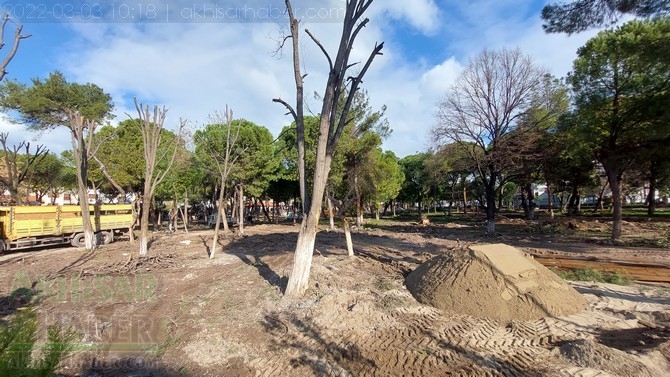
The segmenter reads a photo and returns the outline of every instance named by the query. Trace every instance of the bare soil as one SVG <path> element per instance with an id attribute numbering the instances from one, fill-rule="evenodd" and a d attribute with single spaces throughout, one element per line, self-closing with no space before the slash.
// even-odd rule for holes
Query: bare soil
<path id="1" fill-rule="evenodd" d="M 65 376 L 413 376 L 453 375 L 532 376 L 657 376 L 670 374 L 670 289 L 664 286 L 636 285 L 622 287 L 601 283 L 570 283 L 587 301 L 587 309 L 569 316 L 499 322 L 493 319 L 454 314 L 417 302 L 405 286 L 405 277 L 425 261 L 471 243 L 506 243 L 533 253 L 617 256 L 669 262 L 668 248 L 607 244 L 605 234 L 570 233 L 566 224 L 549 224 L 567 231 L 541 231 L 544 226 L 509 220 L 500 222 L 500 235 L 491 240 L 483 236 L 483 221 L 474 220 L 423 226 L 413 223 L 378 223 L 375 228 L 354 232 L 355 258 L 347 257 L 343 233 L 323 231 L 318 234 L 309 290 L 302 300 L 287 300 L 281 295 L 292 266 L 292 254 L 299 226 L 288 224 L 246 226 L 244 236 L 236 235 L 220 241 L 223 248 L 214 260 L 207 258 L 213 233 L 210 229 L 169 234 L 155 232 L 148 259 L 136 258 L 138 246 L 122 240 L 90 253 L 72 247 L 12 254 L 0 256 L 1 310 L 0 321 L 34 299 L 43 327 L 54 324 L 75 328 L 81 338 L 77 350 L 60 371 Z M 648 225 L 651 237 L 667 237 L 668 227 L 643 222 L 627 236 L 638 237 Z"/>

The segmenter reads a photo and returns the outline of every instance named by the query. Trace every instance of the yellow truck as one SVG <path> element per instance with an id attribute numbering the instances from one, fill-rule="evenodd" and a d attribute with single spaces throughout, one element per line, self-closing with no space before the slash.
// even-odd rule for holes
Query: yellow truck
<path id="1" fill-rule="evenodd" d="M 69 243 L 77 247 L 82 247 L 85 243 L 80 205 L 64 205 L 62 206 L 22 206 L 0 207 L 0 229 L 1 235 L 0 251 L 36 248 L 43 246 Z M 133 223 L 132 205 L 98 205 L 99 216 L 95 215 L 95 206 L 90 206 L 91 219 L 94 229 L 101 237 L 102 244 L 109 244 L 115 236 L 126 232 Z"/>

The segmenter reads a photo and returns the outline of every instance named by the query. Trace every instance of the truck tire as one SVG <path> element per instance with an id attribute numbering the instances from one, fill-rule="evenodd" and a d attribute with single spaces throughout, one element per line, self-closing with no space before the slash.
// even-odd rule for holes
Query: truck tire
<path id="1" fill-rule="evenodd" d="M 78 233 L 74 235 L 71 241 L 72 246 L 79 247 L 85 247 L 85 234 L 83 233 Z"/>
<path id="2" fill-rule="evenodd" d="M 107 231 L 104 231 L 100 232 L 101 237 L 101 241 L 102 245 L 106 245 L 110 244 L 113 240 L 113 233 Z"/>

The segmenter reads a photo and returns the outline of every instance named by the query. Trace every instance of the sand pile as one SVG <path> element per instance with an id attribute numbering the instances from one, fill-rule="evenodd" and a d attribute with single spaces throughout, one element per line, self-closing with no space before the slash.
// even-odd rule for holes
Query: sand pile
<path id="1" fill-rule="evenodd" d="M 471 246 L 467 249 L 453 250 L 432 259 L 421 265 L 406 278 L 406 286 L 418 301 L 452 313 L 471 315 L 480 318 L 484 317 L 504 322 L 516 320 L 533 320 L 548 316 L 553 317 L 569 315 L 579 312 L 585 307 L 586 301 L 580 294 L 554 273 L 517 249 L 503 244 Z"/>

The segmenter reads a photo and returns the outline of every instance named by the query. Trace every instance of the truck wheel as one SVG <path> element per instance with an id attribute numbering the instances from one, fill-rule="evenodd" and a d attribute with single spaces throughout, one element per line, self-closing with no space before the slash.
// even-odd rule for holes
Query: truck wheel
<path id="1" fill-rule="evenodd" d="M 71 241 L 72 246 L 79 247 L 85 247 L 85 234 L 83 233 L 79 233 L 74 235 Z"/>
<path id="2" fill-rule="evenodd" d="M 100 232 L 101 237 L 101 241 L 103 245 L 107 245 L 111 243 L 113 240 L 113 235 L 111 232 L 105 231 L 101 231 L 103 232 Z"/>

